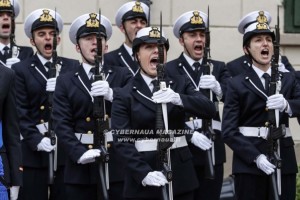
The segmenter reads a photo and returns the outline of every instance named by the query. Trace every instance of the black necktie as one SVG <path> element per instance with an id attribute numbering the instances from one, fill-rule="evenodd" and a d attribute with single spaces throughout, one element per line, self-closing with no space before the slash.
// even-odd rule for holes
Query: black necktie
<path id="1" fill-rule="evenodd" d="M 91 84 L 94 80 L 94 77 L 93 77 L 95 74 L 95 67 L 94 67 L 90 69 L 90 73 L 92 74 L 90 78 L 90 79 Z"/>
<path id="2" fill-rule="evenodd" d="M 269 89 L 270 79 L 271 78 L 269 74 L 268 73 L 264 73 L 263 76 L 263 77 L 265 80 L 265 88 L 267 95 L 269 93 Z"/>
<path id="3" fill-rule="evenodd" d="M 197 76 L 197 78 L 200 73 L 200 63 L 198 62 L 194 62 L 193 65 L 195 73 Z"/>
<path id="4" fill-rule="evenodd" d="M 6 46 L 3 48 L 4 54 L 3 53 L 5 60 L 7 60 L 9 56 L 9 48 L 10 47 Z"/>
<path id="5" fill-rule="evenodd" d="M 51 67 L 51 62 L 49 61 L 47 61 L 44 66 L 49 70 Z"/>
<path id="6" fill-rule="evenodd" d="M 153 93 L 157 91 L 157 87 L 158 81 L 155 79 L 150 82 L 153 84 L 152 94 Z"/>

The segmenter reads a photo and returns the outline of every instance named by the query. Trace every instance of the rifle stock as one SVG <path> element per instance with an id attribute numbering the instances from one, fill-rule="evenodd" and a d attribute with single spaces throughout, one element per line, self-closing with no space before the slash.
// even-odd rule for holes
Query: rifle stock
<path id="1" fill-rule="evenodd" d="M 279 139 L 285 135 L 285 125 L 280 126 L 277 124 L 275 109 L 268 109 L 268 121 L 266 125 L 269 129 L 268 137 L 267 138 L 268 148 L 267 157 L 270 162 L 276 166 L 276 171 L 279 172 L 276 177 L 276 173 L 272 173 L 269 178 L 273 197 L 275 200 L 279 200 L 281 192 L 280 193 L 281 177 L 280 171 L 282 163 L 280 156 L 279 158 L 278 149 Z M 279 88 L 278 83 L 280 80 L 278 68 L 279 64 L 280 50 L 280 42 L 279 19 L 279 15 L 277 20 L 277 25 L 275 26 L 276 32 L 274 44 L 274 53 L 273 58 L 271 64 L 271 79 L 270 83 L 268 96 L 274 95 L 279 92 L 281 88 Z M 280 181 L 276 185 L 276 179 Z M 277 14 L 279 14 L 279 10 L 277 10 Z"/>
<path id="2" fill-rule="evenodd" d="M 96 185 L 101 188 L 101 191 L 97 190 L 97 198 L 99 199 L 109 200 L 106 184 L 104 172 L 105 167 L 104 166 L 109 160 L 109 154 L 106 149 L 106 144 L 105 135 L 104 131 L 109 129 L 109 125 L 108 118 L 106 114 L 105 101 L 103 96 L 98 96 L 94 97 L 93 110 L 93 117 L 95 118 L 96 124 L 94 135 L 94 148 L 100 149 L 101 153 L 100 158 L 96 159 L 98 166 L 100 182 Z M 97 54 L 95 57 L 95 69 L 94 82 L 101 80 L 105 80 L 105 75 L 103 71 L 102 62 L 102 38 L 100 33 L 101 19 L 101 12 L 99 9 L 99 30 L 97 36 Z M 100 72 L 101 69 L 101 74 Z"/>
<path id="3" fill-rule="evenodd" d="M 56 52 L 57 44 L 57 39 L 56 22 L 55 24 L 55 30 L 53 38 L 52 57 L 52 62 L 50 67 L 48 71 L 48 78 L 55 78 L 57 74 L 56 66 L 58 62 L 57 57 L 57 50 Z M 48 94 L 48 98 L 49 110 L 50 114 L 48 122 L 48 132 L 44 135 L 50 139 L 51 145 L 55 145 L 56 143 L 56 137 L 53 128 L 53 123 L 51 115 L 52 113 L 52 106 L 53 96 L 53 92 L 49 92 Z M 54 171 L 56 170 L 56 166 L 53 164 L 57 162 L 53 161 L 56 159 L 54 155 L 55 155 L 55 150 L 50 151 L 48 157 L 49 162 L 48 171 L 48 182 L 49 184 L 53 184 L 54 180 Z M 55 16 L 56 14 L 56 8 L 55 10 Z M 55 18 L 56 20 L 56 15 Z"/>
<path id="4" fill-rule="evenodd" d="M 163 110 L 162 108 L 163 104 L 157 104 L 156 107 L 156 118 L 155 125 L 156 133 L 160 133 L 158 143 L 159 164 L 159 168 L 161 168 L 168 181 L 171 182 L 172 180 L 172 176 L 173 176 L 171 168 L 169 165 L 170 161 L 170 154 L 169 149 L 172 145 L 171 138 L 169 134 L 164 132 L 166 129 L 163 118 Z M 158 52 L 159 56 L 158 59 L 159 63 L 157 65 L 157 84 L 155 87 L 155 91 L 162 90 L 166 89 L 166 83 L 164 79 L 164 43 L 162 37 L 162 13 L 160 13 L 160 38 L 158 44 Z M 167 190 L 167 186 L 165 185 L 166 186 L 162 186 L 162 196 L 163 200 L 173 199 L 172 195 L 173 195 L 171 190 L 168 195 Z"/>
<path id="5" fill-rule="evenodd" d="M 209 75 L 211 74 L 210 49 L 210 40 L 209 19 L 209 7 L 208 9 L 208 22 L 205 31 L 205 43 L 203 61 L 203 75 Z M 206 151 L 205 173 L 205 178 L 210 179 L 214 179 L 215 175 L 214 169 L 213 162 L 212 148 L 214 148 L 213 146 L 211 149 L 207 150 Z M 212 140 L 212 143 L 215 139 L 215 134 L 212 128 L 212 119 L 202 119 L 202 131 L 205 136 Z M 209 99 L 212 100 L 212 97 L 210 89 L 207 89 L 203 91 L 204 95 Z"/>

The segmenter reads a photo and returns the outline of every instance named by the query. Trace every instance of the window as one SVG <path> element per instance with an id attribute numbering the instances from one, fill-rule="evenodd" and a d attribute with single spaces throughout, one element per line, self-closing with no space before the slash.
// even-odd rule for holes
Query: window
<path id="1" fill-rule="evenodd" d="M 287 33 L 300 33 L 300 1 L 298 0 L 284 0 L 284 10 L 285 8 L 284 17 L 284 32 Z"/>

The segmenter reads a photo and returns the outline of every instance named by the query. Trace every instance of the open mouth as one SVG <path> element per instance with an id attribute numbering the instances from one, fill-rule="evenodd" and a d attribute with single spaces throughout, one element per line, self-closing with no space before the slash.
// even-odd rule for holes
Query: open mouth
<path id="1" fill-rule="evenodd" d="M 261 55 L 266 56 L 270 55 L 269 54 L 269 50 L 267 49 L 265 49 L 261 51 Z"/>
<path id="2" fill-rule="evenodd" d="M 156 66 L 158 63 L 158 58 L 153 58 L 150 60 L 150 64 Z"/>
<path id="3" fill-rule="evenodd" d="M 202 51 L 203 50 L 203 46 L 201 45 L 196 45 L 194 48 L 194 50 L 198 51 Z"/>
<path id="4" fill-rule="evenodd" d="M 46 44 L 45 46 L 45 50 L 49 51 L 52 50 L 52 45 L 50 44 Z"/>
<path id="5" fill-rule="evenodd" d="M 9 29 L 10 28 L 10 24 L 3 24 L 2 27 L 3 31 L 5 29 Z"/>

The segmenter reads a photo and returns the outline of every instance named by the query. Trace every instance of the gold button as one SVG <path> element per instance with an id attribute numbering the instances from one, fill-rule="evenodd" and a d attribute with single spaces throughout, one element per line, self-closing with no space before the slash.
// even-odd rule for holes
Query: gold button
<path id="1" fill-rule="evenodd" d="M 44 123 L 44 120 L 42 119 L 41 118 L 40 123 Z"/>
<path id="2" fill-rule="evenodd" d="M 110 148 L 111 146 L 111 144 L 109 142 L 107 145 L 107 148 Z"/>
<path id="3" fill-rule="evenodd" d="M 87 117 L 86 120 L 88 122 L 90 122 L 91 119 L 89 118 L 91 117 Z"/>
<path id="4" fill-rule="evenodd" d="M 40 106 L 40 110 L 44 110 L 46 108 L 43 106 L 44 105 Z"/>
<path id="5" fill-rule="evenodd" d="M 93 148 L 93 145 L 88 145 L 88 148 L 91 149 Z"/>
<path id="6" fill-rule="evenodd" d="M 92 131 L 87 131 L 87 134 L 92 134 Z"/>

